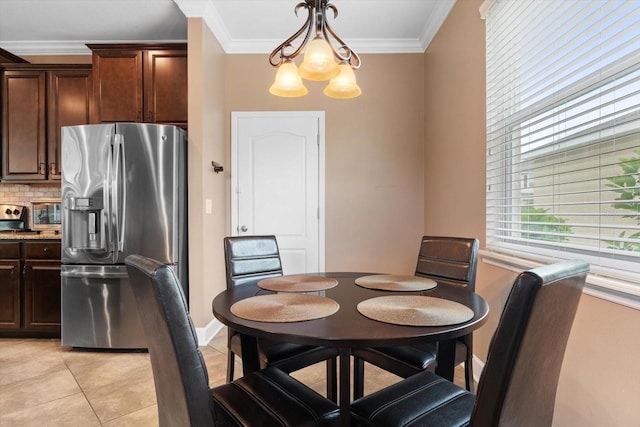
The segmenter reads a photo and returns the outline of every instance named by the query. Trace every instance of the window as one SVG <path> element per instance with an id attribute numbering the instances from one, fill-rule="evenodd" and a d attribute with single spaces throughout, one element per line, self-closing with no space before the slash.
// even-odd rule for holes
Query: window
<path id="1" fill-rule="evenodd" d="M 487 81 L 487 251 L 539 262 L 551 262 L 561 259 L 582 259 L 591 263 L 592 278 L 600 278 L 600 286 L 635 297 L 640 297 L 640 3 L 636 0 L 617 1 L 555 0 L 497 0 L 486 14 Z"/>

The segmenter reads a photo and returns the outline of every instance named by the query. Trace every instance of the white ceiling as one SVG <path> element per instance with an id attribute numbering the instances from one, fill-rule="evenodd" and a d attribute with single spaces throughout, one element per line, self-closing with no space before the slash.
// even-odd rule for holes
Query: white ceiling
<path id="1" fill-rule="evenodd" d="M 187 40 L 187 17 L 200 17 L 205 20 L 227 53 L 268 53 L 297 30 L 305 22 L 306 14 L 303 8 L 297 18 L 293 11 L 298 0 L 0 0 L 0 47 L 17 55 L 70 54 L 89 54 L 85 43 L 150 42 L 183 42 Z M 455 0 L 332 0 L 340 14 L 335 20 L 330 17 L 328 21 L 339 36 L 358 53 L 382 53 L 423 52 L 452 8 Z"/>

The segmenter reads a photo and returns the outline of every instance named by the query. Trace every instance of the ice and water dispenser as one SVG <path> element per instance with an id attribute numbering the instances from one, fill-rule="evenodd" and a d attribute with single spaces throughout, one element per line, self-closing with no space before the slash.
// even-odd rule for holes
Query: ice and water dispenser
<path id="1" fill-rule="evenodd" d="M 71 230 L 67 231 L 65 238 L 69 239 L 67 247 L 79 250 L 91 250 L 106 249 L 106 242 L 104 218 L 107 216 L 103 214 L 103 197 L 72 197 L 66 199 L 65 214 L 69 216 L 68 223 L 73 225 Z"/>

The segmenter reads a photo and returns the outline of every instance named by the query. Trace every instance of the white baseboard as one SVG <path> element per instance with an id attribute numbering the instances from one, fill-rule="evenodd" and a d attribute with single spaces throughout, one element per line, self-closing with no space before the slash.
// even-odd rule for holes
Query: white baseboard
<path id="1" fill-rule="evenodd" d="M 198 346 L 206 346 L 213 338 L 224 326 L 221 322 L 214 318 L 203 328 L 196 328 L 196 334 L 198 341 Z"/>
<path id="2" fill-rule="evenodd" d="M 480 377 L 485 365 L 485 362 L 484 362 L 477 357 L 477 356 L 473 355 L 473 361 L 472 359 L 473 369 L 473 374 L 474 380 L 477 384 L 479 381 Z"/>

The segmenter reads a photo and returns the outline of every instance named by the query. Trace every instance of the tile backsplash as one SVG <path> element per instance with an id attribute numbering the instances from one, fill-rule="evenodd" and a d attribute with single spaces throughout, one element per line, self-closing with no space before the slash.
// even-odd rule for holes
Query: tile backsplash
<path id="1" fill-rule="evenodd" d="M 12 204 L 26 206 L 30 209 L 30 203 L 33 199 L 40 198 L 48 198 L 61 199 L 61 187 L 59 183 L 51 184 L 10 184 L 2 183 L 0 186 L 0 204 Z"/>

